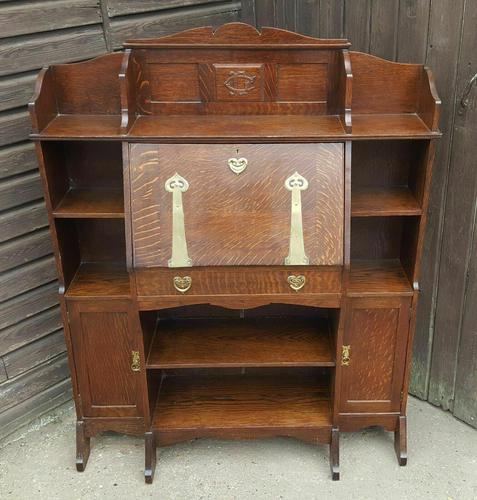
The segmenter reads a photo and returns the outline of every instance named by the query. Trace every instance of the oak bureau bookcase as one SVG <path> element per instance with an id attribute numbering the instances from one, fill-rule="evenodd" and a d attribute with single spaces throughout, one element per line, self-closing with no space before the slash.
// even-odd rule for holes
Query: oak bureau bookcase
<path id="1" fill-rule="evenodd" d="M 204 437 L 243 439 L 289 436 L 310 442 L 329 444 L 332 479 L 339 479 L 339 433 L 376 425 L 395 433 L 395 448 L 400 465 L 406 464 L 406 403 L 424 231 L 440 104 L 430 71 L 420 65 L 396 63 L 349 50 L 349 41 L 316 39 L 275 28 L 256 29 L 246 24 L 231 23 L 216 29 L 203 27 L 156 39 L 127 41 L 124 52 L 108 54 L 86 62 L 52 66 L 41 71 L 30 108 L 58 270 L 59 290 L 77 412 L 77 470 L 84 470 L 90 450 L 90 437 L 107 430 L 145 436 L 145 478 L 151 483 L 155 467 L 156 446 Z"/>

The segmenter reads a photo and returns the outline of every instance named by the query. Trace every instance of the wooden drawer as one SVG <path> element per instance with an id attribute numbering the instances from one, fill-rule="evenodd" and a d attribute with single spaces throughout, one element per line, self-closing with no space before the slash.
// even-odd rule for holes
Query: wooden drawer
<path id="1" fill-rule="evenodd" d="M 135 271 L 138 299 L 143 308 L 159 308 L 198 303 L 206 303 L 235 308 L 248 308 L 270 303 L 293 303 L 326 307 L 338 307 L 340 301 L 342 268 L 335 266 L 312 267 L 302 266 L 287 267 L 271 266 L 269 267 L 241 267 L 240 269 L 227 267 L 167 269 L 163 268 L 140 269 Z"/>
<path id="2" fill-rule="evenodd" d="M 344 189 L 343 143 L 323 144 L 154 144 L 131 144 L 130 151 L 131 232 L 133 241 L 132 260 L 134 268 L 152 267 L 227 266 L 326 265 L 340 265 L 343 261 Z M 302 250 L 291 252 L 291 233 L 294 233 L 294 247 Z"/>

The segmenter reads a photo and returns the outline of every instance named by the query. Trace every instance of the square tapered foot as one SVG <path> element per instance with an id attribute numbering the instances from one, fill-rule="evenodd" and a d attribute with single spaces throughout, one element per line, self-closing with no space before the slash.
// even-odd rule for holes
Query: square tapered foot
<path id="1" fill-rule="evenodd" d="M 146 432 L 145 435 L 145 482 L 148 484 L 152 484 L 154 476 L 155 469 L 156 463 L 156 444 L 154 434 L 153 432 Z"/>
<path id="2" fill-rule="evenodd" d="M 85 470 L 87 462 L 89 457 L 90 451 L 90 438 L 86 436 L 85 430 L 85 426 L 83 421 L 77 421 L 76 426 L 76 467 L 77 471 L 82 472 Z"/>
<path id="3" fill-rule="evenodd" d="M 332 481 L 336 481 L 340 479 L 339 453 L 339 429 L 334 427 L 333 427 L 331 432 L 330 453 L 330 465 L 332 477 Z"/>
<path id="4" fill-rule="evenodd" d="M 400 416 L 398 422 L 397 427 L 395 431 L 394 442 L 395 450 L 399 465 L 404 467 L 407 463 L 407 425 L 406 416 Z"/>

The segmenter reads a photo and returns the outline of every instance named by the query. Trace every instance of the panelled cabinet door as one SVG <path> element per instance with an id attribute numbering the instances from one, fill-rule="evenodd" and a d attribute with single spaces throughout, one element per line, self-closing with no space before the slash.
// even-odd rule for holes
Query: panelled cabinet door
<path id="1" fill-rule="evenodd" d="M 263 265 L 341 265 L 343 261 L 344 180 L 344 156 L 342 143 L 320 144 L 134 144 L 130 145 L 130 171 L 131 231 L 133 242 L 133 263 L 136 268 L 160 266 L 165 267 Z"/>
<path id="2" fill-rule="evenodd" d="M 142 417 L 141 390 L 141 379 L 142 361 L 138 359 L 139 351 L 134 336 L 136 325 L 133 317 L 129 310 L 129 304 L 122 301 L 94 302 L 78 302 L 68 303 L 69 318 L 83 417 Z"/>
<path id="3" fill-rule="evenodd" d="M 347 314 L 346 324 L 341 355 L 341 376 L 340 413 L 376 413 L 399 412 L 409 328 L 410 298 L 393 297 L 395 298 L 361 298 L 351 299 Z"/>

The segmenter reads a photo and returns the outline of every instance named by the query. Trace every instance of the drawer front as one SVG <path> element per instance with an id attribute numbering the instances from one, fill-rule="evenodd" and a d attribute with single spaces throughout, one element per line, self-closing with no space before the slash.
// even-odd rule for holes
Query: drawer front
<path id="1" fill-rule="evenodd" d="M 167 269 L 161 268 L 140 269 L 135 271 L 138 297 L 166 296 L 183 297 L 198 297 L 222 295 L 291 295 L 296 296 L 310 294 L 319 289 L 320 294 L 339 297 L 341 282 L 341 268 L 330 266 L 317 268 L 300 266 L 288 267 L 258 267 L 243 267 L 239 269 L 233 269 L 228 267 Z"/>
<path id="2" fill-rule="evenodd" d="M 133 241 L 133 263 L 135 268 L 153 267 L 277 265 L 291 264 L 338 265 L 343 262 L 343 219 L 344 215 L 343 162 L 343 144 L 193 145 L 166 145 L 134 144 L 130 146 L 131 226 Z"/>

